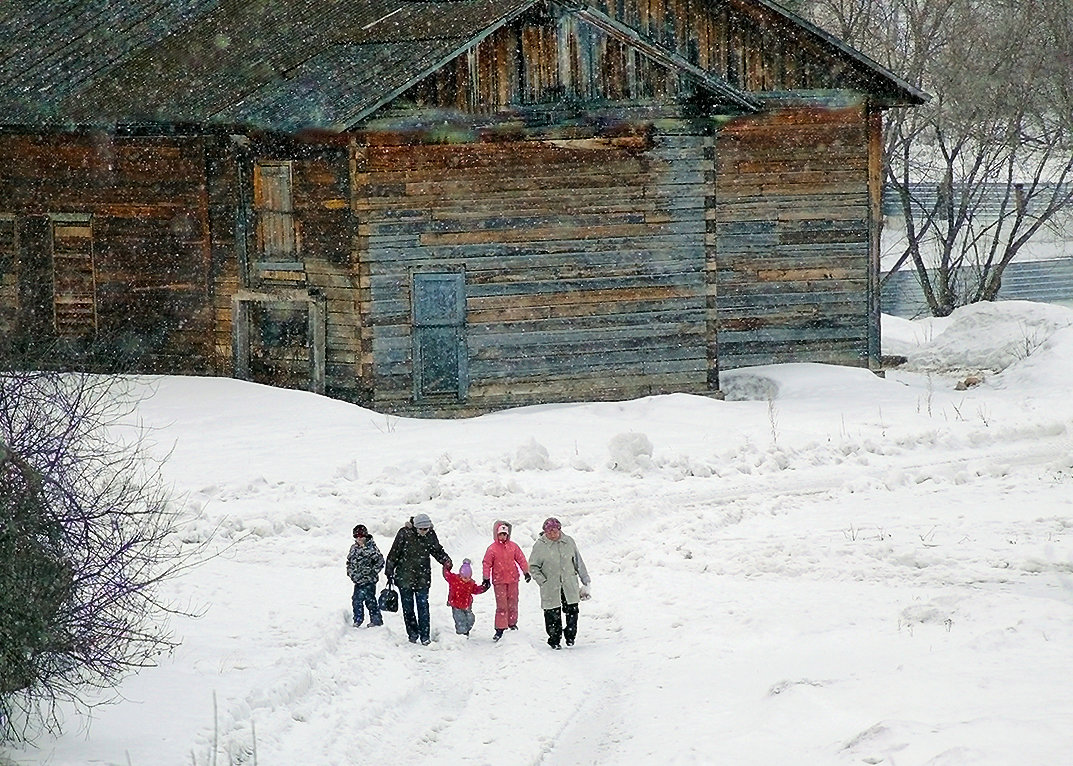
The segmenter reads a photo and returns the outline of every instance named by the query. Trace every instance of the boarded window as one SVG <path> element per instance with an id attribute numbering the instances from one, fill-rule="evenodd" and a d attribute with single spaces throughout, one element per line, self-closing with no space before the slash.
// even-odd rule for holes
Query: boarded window
<path id="1" fill-rule="evenodd" d="M 415 398 L 419 400 L 430 396 L 449 395 L 464 401 L 468 392 L 468 371 L 465 330 L 465 274 L 458 272 L 446 273 L 414 273 L 413 278 L 413 337 Z"/>
<path id="2" fill-rule="evenodd" d="M 90 216 L 70 215 L 52 215 L 51 221 L 53 268 L 54 321 L 57 335 L 62 338 L 94 337 L 97 327 L 96 304 L 96 285 L 93 250 L 92 222 Z"/>
<path id="3" fill-rule="evenodd" d="M 297 264 L 298 238 L 293 201 L 292 162 L 258 162 L 254 170 L 254 201 L 258 224 L 258 249 L 262 267 L 277 267 Z"/>
<path id="4" fill-rule="evenodd" d="M 0 213 L 0 261 L 6 267 L 9 261 L 13 258 L 15 249 L 15 220 L 13 215 Z"/>
<path id="5" fill-rule="evenodd" d="M 0 331 L 6 331 L 10 328 L 17 309 L 18 296 L 17 277 L 15 270 L 17 243 L 17 232 L 15 219 L 13 215 L 0 213 Z"/>

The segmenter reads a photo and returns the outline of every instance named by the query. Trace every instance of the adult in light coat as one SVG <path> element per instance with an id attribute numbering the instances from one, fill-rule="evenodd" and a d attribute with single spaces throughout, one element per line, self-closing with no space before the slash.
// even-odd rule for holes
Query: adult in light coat
<path id="1" fill-rule="evenodd" d="M 491 584 L 494 590 L 496 604 L 494 641 L 500 641 L 506 629 L 517 630 L 519 591 L 519 578 L 524 576 L 526 583 L 530 581 L 529 565 L 524 554 L 519 546 L 511 540 L 512 524 L 498 519 L 493 526 L 493 541 L 487 549 L 483 559 L 483 576 L 485 585 Z"/>
<path id="2" fill-rule="evenodd" d="M 529 561 L 529 571 L 539 586 L 549 647 L 557 650 L 561 648 L 561 640 L 565 638 L 567 646 L 574 645 L 577 634 L 580 600 L 587 599 L 590 580 L 587 570 L 574 540 L 562 532 L 562 526 L 559 520 L 553 517 L 544 521 L 542 533 L 534 545 Z"/>

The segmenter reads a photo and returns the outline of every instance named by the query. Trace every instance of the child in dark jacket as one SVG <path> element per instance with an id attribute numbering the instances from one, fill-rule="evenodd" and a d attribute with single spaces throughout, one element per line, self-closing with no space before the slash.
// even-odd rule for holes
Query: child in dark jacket
<path id="1" fill-rule="evenodd" d="M 347 558 L 347 573 L 354 585 L 352 597 L 353 623 L 356 628 L 364 623 L 364 606 L 368 606 L 371 627 L 383 625 L 382 616 L 376 598 L 375 592 L 380 570 L 384 567 L 385 560 L 365 525 L 359 524 L 353 528 L 354 541 Z"/>
<path id="2" fill-rule="evenodd" d="M 472 579 L 472 567 L 469 559 L 464 559 L 457 574 L 452 573 L 446 565 L 443 570 L 443 575 L 449 586 L 447 603 L 451 606 L 457 634 L 468 636 L 475 622 L 475 617 L 472 611 L 473 596 L 487 591 L 491 586 L 477 583 Z"/>

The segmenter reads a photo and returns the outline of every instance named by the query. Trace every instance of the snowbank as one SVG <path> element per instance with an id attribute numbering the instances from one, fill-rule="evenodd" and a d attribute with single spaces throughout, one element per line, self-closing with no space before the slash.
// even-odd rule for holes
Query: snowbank
<path id="1" fill-rule="evenodd" d="M 922 371 L 984 371 L 997 373 L 1026 358 L 1043 344 L 1057 331 L 1073 325 L 1073 310 L 1059 306 L 1018 301 L 977 303 L 957 309 L 951 316 L 949 323 L 939 335 L 917 347 L 908 349 L 906 354 L 910 368 Z"/>

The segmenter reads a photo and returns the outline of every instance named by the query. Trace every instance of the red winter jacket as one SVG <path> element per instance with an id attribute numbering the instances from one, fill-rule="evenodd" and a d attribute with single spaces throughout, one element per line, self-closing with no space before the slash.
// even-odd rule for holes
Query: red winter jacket
<path id="1" fill-rule="evenodd" d="M 474 595 L 484 593 L 487 588 L 471 579 L 464 578 L 445 567 L 443 571 L 444 579 L 448 582 L 449 588 L 447 603 L 450 607 L 461 609 L 471 609 Z"/>
<path id="2" fill-rule="evenodd" d="M 490 580 L 493 584 L 508 583 L 518 583 L 521 573 L 528 573 L 529 566 L 525 556 L 520 547 L 510 539 L 512 525 L 503 521 L 496 521 L 493 527 L 493 542 L 486 551 L 483 561 L 483 579 Z M 498 539 L 497 531 L 500 526 L 507 526 L 508 536 L 504 542 Z"/>

